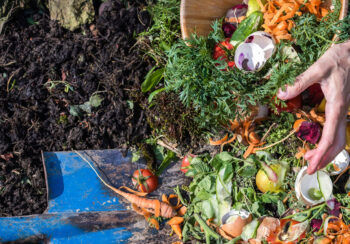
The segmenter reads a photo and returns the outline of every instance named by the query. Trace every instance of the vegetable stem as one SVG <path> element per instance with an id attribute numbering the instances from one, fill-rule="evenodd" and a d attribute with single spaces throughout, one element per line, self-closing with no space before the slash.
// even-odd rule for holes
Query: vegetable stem
<path id="1" fill-rule="evenodd" d="M 203 229 L 205 233 L 206 237 L 207 237 L 207 235 L 212 237 L 217 240 L 221 237 L 220 236 L 208 226 L 205 222 L 198 214 L 194 214 L 194 217 L 199 224 Z M 208 238 L 205 239 L 207 239 L 207 244 L 208 242 Z M 210 244 L 210 239 L 209 242 Z"/>

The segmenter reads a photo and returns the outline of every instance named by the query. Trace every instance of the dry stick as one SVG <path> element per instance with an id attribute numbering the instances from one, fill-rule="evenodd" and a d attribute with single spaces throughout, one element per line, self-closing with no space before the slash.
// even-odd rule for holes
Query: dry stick
<path id="1" fill-rule="evenodd" d="M 9 92 L 9 85 L 11 80 L 15 74 L 17 72 L 13 72 L 9 78 L 7 82 L 7 86 L 6 91 Z"/>
<path id="2" fill-rule="evenodd" d="M 180 159 L 182 156 L 179 150 L 172 146 L 160 139 L 158 139 L 157 142 L 157 144 L 170 150 L 171 151 L 173 151 Z"/>
<path id="3" fill-rule="evenodd" d="M 334 184 L 338 181 L 341 176 L 349 169 L 350 169 L 350 166 L 349 166 L 342 172 L 341 172 L 333 183 Z"/>
<path id="4" fill-rule="evenodd" d="M 263 141 L 265 140 L 272 129 L 276 124 L 277 123 L 273 123 L 269 128 L 268 130 L 264 135 L 261 140 L 261 142 L 265 142 Z"/>
<path id="5" fill-rule="evenodd" d="M 268 145 L 264 147 L 258 148 L 255 149 L 258 150 L 264 150 L 272 147 L 278 144 L 283 142 L 293 135 L 293 134 L 297 131 L 293 129 L 290 133 L 291 134 L 289 134 L 284 138 L 279 141 L 272 144 Z"/>
<path id="6" fill-rule="evenodd" d="M 89 166 L 90 166 L 97 176 L 105 186 L 109 188 L 116 193 L 120 195 L 130 202 L 142 208 L 147 208 L 151 213 L 152 211 L 156 212 L 156 209 L 151 210 L 149 206 L 153 206 L 155 201 L 158 201 L 160 206 L 160 214 L 162 217 L 169 218 L 173 217 L 177 214 L 176 213 L 171 206 L 158 200 L 155 200 L 137 196 L 134 194 L 124 192 L 110 185 L 102 179 L 98 172 L 97 172 L 95 168 L 82 154 L 75 150 L 74 151 L 75 153 L 86 162 L 87 162 Z"/>

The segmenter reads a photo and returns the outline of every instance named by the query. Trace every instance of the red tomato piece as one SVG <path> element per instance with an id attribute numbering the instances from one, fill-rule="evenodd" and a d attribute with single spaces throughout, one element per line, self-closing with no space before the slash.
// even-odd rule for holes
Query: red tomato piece
<path id="1" fill-rule="evenodd" d="M 149 193 L 152 192 L 157 189 L 158 185 L 158 177 L 151 172 L 150 170 L 146 169 L 137 169 L 139 170 L 135 170 L 132 177 L 132 182 L 136 189 L 141 192 L 145 192 Z"/>
<path id="2" fill-rule="evenodd" d="M 227 54 L 227 50 L 231 50 L 235 47 L 234 46 L 230 44 L 230 38 L 226 38 L 226 40 L 219 43 L 215 45 L 213 55 L 213 59 L 216 60 L 222 60 L 226 62 L 230 68 L 233 68 L 235 65 L 234 61 L 232 61 L 228 60 Z"/>

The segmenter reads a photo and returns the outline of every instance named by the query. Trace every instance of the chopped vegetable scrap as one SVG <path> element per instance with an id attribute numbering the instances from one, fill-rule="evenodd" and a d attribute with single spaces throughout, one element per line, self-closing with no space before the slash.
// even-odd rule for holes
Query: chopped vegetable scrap
<path id="1" fill-rule="evenodd" d="M 303 121 L 299 127 L 297 132 L 296 133 L 297 136 L 304 140 L 313 144 L 316 144 L 318 141 L 321 135 L 321 127 L 319 124 L 319 123 Z"/>
<path id="2" fill-rule="evenodd" d="M 264 14 L 264 24 L 262 25 L 265 31 L 273 35 L 278 43 L 282 40 L 288 40 L 292 41 L 292 36 L 289 31 L 296 25 L 293 19 L 295 15 L 301 16 L 303 12 L 308 12 L 315 15 L 320 18 L 325 16 L 329 13 L 325 8 L 321 7 L 322 0 L 311 0 L 305 2 L 301 0 L 268 0 L 266 4 L 264 5 L 259 1 L 261 5 L 261 10 Z"/>

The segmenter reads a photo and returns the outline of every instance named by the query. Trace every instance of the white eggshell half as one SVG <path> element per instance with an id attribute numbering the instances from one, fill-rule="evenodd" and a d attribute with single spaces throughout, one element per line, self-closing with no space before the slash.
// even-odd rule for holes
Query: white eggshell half
<path id="1" fill-rule="evenodd" d="M 322 185 L 327 186 L 327 188 L 332 190 L 324 191 L 323 190 L 323 194 L 327 194 L 323 197 L 326 197 L 319 200 L 314 200 L 310 197 L 308 192 L 312 188 L 320 189 L 320 188 L 317 177 L 317 173 L 315 173 L 311 175 L 307 174 L 306 169 L 307 171 L 307 167 L 305 165 L 300 171 L 297 176 L 295 184 L 295 189 L 297 198 L 305 203 L 305 204 L 310 206 L 318 204 L 325 201 L 325 199 L 327 200 L 331 199 L 332 195 L 333 184 L 330 177 L 326 172 L 322 171 L 318 171 L 319 176 L 322 180 Z"/>
<path id="2" fill-rule="evenodd" d="M 251 217 L 251 214 L 247 211 L 243 209 L 241 210 L 237 210 L 233 209 L 225 214 L 222 218 L 222 224 L 225 224 L 231 221 L 229 220 L 236 217 L 236 216 L 240 216 L 243 219 L 247 219 Z"/>
<path id="3" fill-rule="evenodd" d="M 340 152 L 330 164 L 334 164 L 341 170 L 339 171 L 335 171 L 330 172 L 330 175 L 337 175 L 343 172 L 349 166 L 350 158 L 349 153 L 345 150 L 344 150 Z"/>
<path id="4" fill-rule="evenodd" d="M 265 57 L 265 53 L 263 49 L 258 45 L 254 43 L 241 43 L 237 48 L 235 52 L 235 63 L 238 69 L 243 70 L 249 72 L 253 72 L 258 70 L 262 68 L 264 65 L 267 59 Z"/>
<path id="5" fill-rule="evenodd" d="M 263 31 L 258 31 L 253 33 L 246 38 L 245 43 L 252 43 L 256 44 L 261 48 L 262 48 L 265 53 L 265 58 L 266 60 L 270 58 L 272 56 L 276 49 L 276 44 L 274 38 L 269 34 Z"/>

